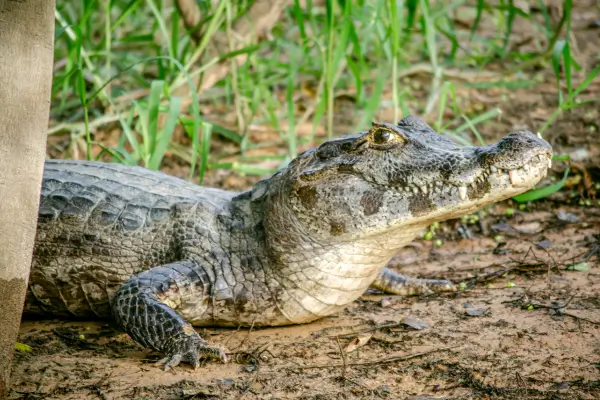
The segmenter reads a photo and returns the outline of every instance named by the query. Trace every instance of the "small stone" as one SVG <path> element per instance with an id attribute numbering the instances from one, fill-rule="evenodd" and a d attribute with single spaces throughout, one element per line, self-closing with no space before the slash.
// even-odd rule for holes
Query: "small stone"
<path id="1" fill-rule="evenodd" d="M 468 316 L 477 317 L 483 316 L 487 313 L 487 309 L 481 308 L 470 308 L 468 309 L 467 309 L 466 313 Z"/>
<path id="2" fill-rule="evenodd" d="M 242 370 L 246 372 L 252 372 L 256 371 L 257 367 L 255 364 L 247 364 L 242 367 Z"/>
<path id="3" fill-rule="evenodd" d="M 575 215 L 571 213 L 568 213 L 562 210 L 557 211 L 557 218 L 563 222 L 574 223 L 580 222 L 580 219 Z"/>
<path id="4" fill-rule="evenodd" d="M 225 386 L 233 386 L 234 382 L 235 381 L 231 378 L 226 378 L 218 380 L 218 382 Z"/>
<path id="5" fill-rule="evenodd" d="M 426 322 L 419 319 L 415 317 L 409 316 L 405 316 L 402 322 L 406 325 L 416 330 L 422 330 L 428 328 L 429 326 Z"/>
<path id="6" fill-rule="evenodd" d="M 254 394 L 258 394 L 263 390 L 263 386 L 262 384 L 258 382 L 255 382 L 250 386 L 249 391 Z"/>
<path id="7" fill-rule="evenodd" d="M 552 244 L 553 243 L 549 240 L 544 240 L 534 243 L 539 247 L 543 249 L 545 249 L 549 248 Z"/>

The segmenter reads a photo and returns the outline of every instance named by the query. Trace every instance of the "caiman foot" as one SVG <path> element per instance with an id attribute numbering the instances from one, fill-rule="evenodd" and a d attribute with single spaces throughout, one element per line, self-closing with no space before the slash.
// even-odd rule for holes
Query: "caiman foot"
<path id="1" fill-rule="evenodd" d="M 224 364 L 228 362 L 228 358 L 224 347 L 217 345 L 210 345 L 198 335 L 191 326 L 186 326 L 183 334 L 168 340 L 170 342 L 165 344 L 164 350 L 167 356 L 155 363 L 156 365 L 163 366 L 164 372 L 178 365 L 183 361 L 191 364 L 195 370 L 200 366 L 200 360 L 208 358 L 221 360 Z"/>
<path id="2" fill-rule="evenodd" d="M 454 291 L 457 289 L 451 281 L 443 279 L 421 279 L 404 276 L 385 267 L 376 279 L 371 285 L 371 287 L 392 294 L 410 296 L 408 295 L 426 294 L 434 292 L 439 292 Z"/>
<path id="3" fill-rule="evenodd" d="M 208 279 L 203 269 L 189 261 L 182 261 L 150 269 L 131 278 L 118 289 L 112 302 L 112 312 L 115 322 L 137 342 L 143 346 L 165 354 L 165 356 L 159 363 L 164 366 L 165 371 L 184 362 L 191 364 L 195 369 L 199 367 L 201 358 L 212 358 L 227 362 L 228 358 L 224 347 L 211 345 L 199 336 L 190 323 L 185 320 L 176 310 L 186 296 L 194 295 L 198 303 L 202 303 Z"/>

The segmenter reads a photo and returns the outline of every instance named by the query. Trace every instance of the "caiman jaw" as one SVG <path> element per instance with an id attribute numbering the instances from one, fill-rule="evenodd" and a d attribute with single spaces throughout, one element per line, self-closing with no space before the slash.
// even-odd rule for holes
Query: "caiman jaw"
<path id="1" fill-rule="evenodd" d="M 531 182 L 538 177 L 536 170 L 540 172 L 539 179 L 544 178 L 547 174 L 547 169 L 551 168 L 552 162 L 551 153 L 535 155 L 519 167 L 512 167 L 512 169 L 507 169 L 499 168 L 493 165 L 483 169 L 479 176 L 470 182 L 456 183 L 458 182 L 446 183 L 438 180 L 434 183 L 419 185 L 410 185 L 402 188 L 405 192 L 415 194 L 423 193 L 427 195 L 438 192 L 444 188 L 456 188 L 460 200 L 468 200 L 470 190 L 484 184 L 493 178 L 500 183 L 505 180 L 505 186 L 510 189 L 528 188 L 537 182 Z"/>
<path id="2" fill-rule="evenodd" d="M 540 154 L 533 157 L 521 166 L 513 169 L 504 169 L 491 165 L 488 169 L 484 170 L 480 176 L 473 182 L 470 184 L 473 188 L 479 183 L 483 183 L 489 179 L 492 175 L 498 178 L 506 177 L 511 185 L 516 188 L 532 186 L 531 185 L 532 170 L 539 168 L 542 173 L 541 178 L 546 177 L 547 172 L 546 165 L 548 169 L 552 167 L 552 160 L 551 155 Z M 458 187 L 459 198 L 462 200 L 468 200 L 468 185 Z"/>
<path id="3" fill-rule="evenodd" d="M 511 185 L 518 186 L 522 185 L 522 175 L 528 175 L 531 168 L 530 164 L 531 160 L 525 163 L 522 167 L 515 169 L 509 170 L 507 171 Z M 494 167 L 490 168 L 493 172 L 495 168 L 497 174 L 501 175 L 505 172 L 501 169 L 498 169 Z M 539 158 L 539 163 L 545 163 L 544 156 L 540 155 L 536 158 Z M 547 164 L 548 168 L 551 168 L 552 164 L 551 158 L 547 158 Z M 546 175 L 544 172 L 544 176 Z"/>

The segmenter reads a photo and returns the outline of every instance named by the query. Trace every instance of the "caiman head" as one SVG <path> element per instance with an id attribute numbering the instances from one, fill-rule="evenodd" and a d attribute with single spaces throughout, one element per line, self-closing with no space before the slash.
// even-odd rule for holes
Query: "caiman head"
<path id="1" fill-rule="evenodd" d="M 317 148 L 304 152 L 269 180 L 264 222 L 281 234 L 291 229 L 319 244 L 350 241 L 371 236 L 385 235 L 394 231 L 425 226 L 433 222 L 457 217 L 477 210 L 484 206 L 525 192 L 546 176 L 552 157 L 552 147 L 541 138 L 527 131 L 512 132 L 493 145 L 478 147 L 459 146 L 437 133 L 422 120 L 410 115 L 396 124 L 374 123 L 369 131 L 325 142 Z"/>

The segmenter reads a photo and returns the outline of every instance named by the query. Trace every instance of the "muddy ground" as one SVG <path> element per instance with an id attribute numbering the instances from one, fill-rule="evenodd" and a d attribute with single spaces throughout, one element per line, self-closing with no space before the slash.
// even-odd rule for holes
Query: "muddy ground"
<path id="1" fill-rule="evenodd" d="M 408 298 L 368 293 L 340 314 L 307 325 L 262 329 L 208 329 L 201 331 L 210 341 L 226 344 L 231 353 L 232 363 L 208 362 L 195 371 L 185 364 L 167 373 L 153 365 L 160 355 L 140 349 L 130 338 L 103 322 L 24 321 L 19 340 L 33 348 L 32 353 L 17 353 L 11 398 L 36 399 L 344 399 L 382 398 L 403 399 L 494 399 L 600 399 L 600 209 L 565 206 L 547 201 L 534 204 L 533 208 L 507 219 L 504 203 L 490 208 L 484 223 L 468 226 L 474 237 L 466 240 L 455 229 L 461 222 L 445 225 L 447 232 L 440 232 L 441 248 L 422 240 L 402 250 L 392 262 L 408 274 L 423 276 L 443 275 L 464 285 L 458 293 Z M 347 345 L 365 344 L 347 353 Z M 485 226 L 494 234 L 482 235 L 480 229 Z"/>
<path id="2" fill-rule="evenodd" d="M 453 293 L 406 298 L 368 292 L 341 313 L 307 325 L 262 329 L 203 329 L 199 331 L 212 342 L 226 344 L 232 357 L 228 365 L 210 361 L 195 371 L 185 364 L 165 373 L 153 364 L 160 356 L 143 349 L 104 321 L 23 321 L 18 342 L 31 346 L 32 351 L 15 353 L 11 399 L 490 399 L 600 399 L 600 208 L 593 184 L 600 182 L 600 156 L 599 113 L 597 103 L 577 108 L 562 115 L 545 134 L 557 153 L 572 155 L 572 173 L 565 190 L 521 209 L 509 201 L 492 206 L 476 219 L 446 221 L 436 232 L 441 245 L 419 239 L 392 259 L 391 266 L 409 275 L 422 277 L 443 276 L 453 280 L 462 289 Z M 464 97 L 463 107 L 502 108 L 503 116 L 480 127 L 486 142 L 496 140 L 511 130 L 523 128 L 537 130 L 557 106 L 556 87 L 552 73 L 542 73 L 543 81 L 532 89 L 490 90 L 458 89 Z M 598 15 L 586 11 L 574 15 L 576 57 L 588 68 L 598 62 L 599 45 Z M 205 184 L 239 190 L 247 188 L 260 177 L 243 177 L 221 171 L 211 171 Z M 185 178 L 188 172 L 185 162 L 172 155 L 165 162 L 165 171 Z M 251 140 L 279 139 L 277 134 L 259 127 L 251 129 Z M 585 98 L 597 97 L 600 85 L 597 80 L 581 95 Z M 561 178 L 566 165 L 555 161 L 552 176 Z M 232 144 L 215 142 L 214 151 L 228 152 Z M 345 133 L 344 118 L 349 116 L 339 111 L 338 133 Z M 421 81 L 426 89 L 429 76 L 410 75 L 411 81 Z M 57 158 L 59 145 L 58 141 L 49 145 L 49 155 Z M 99 132 L 96 139 L 111 142 L 111 132 Z M 378 118 L 390 121 L 392 111 L 383 108 Z M 284 144 L 260 151 L 284 152 Z M 213 120 L 232 121 L 216 112 Z"/>

